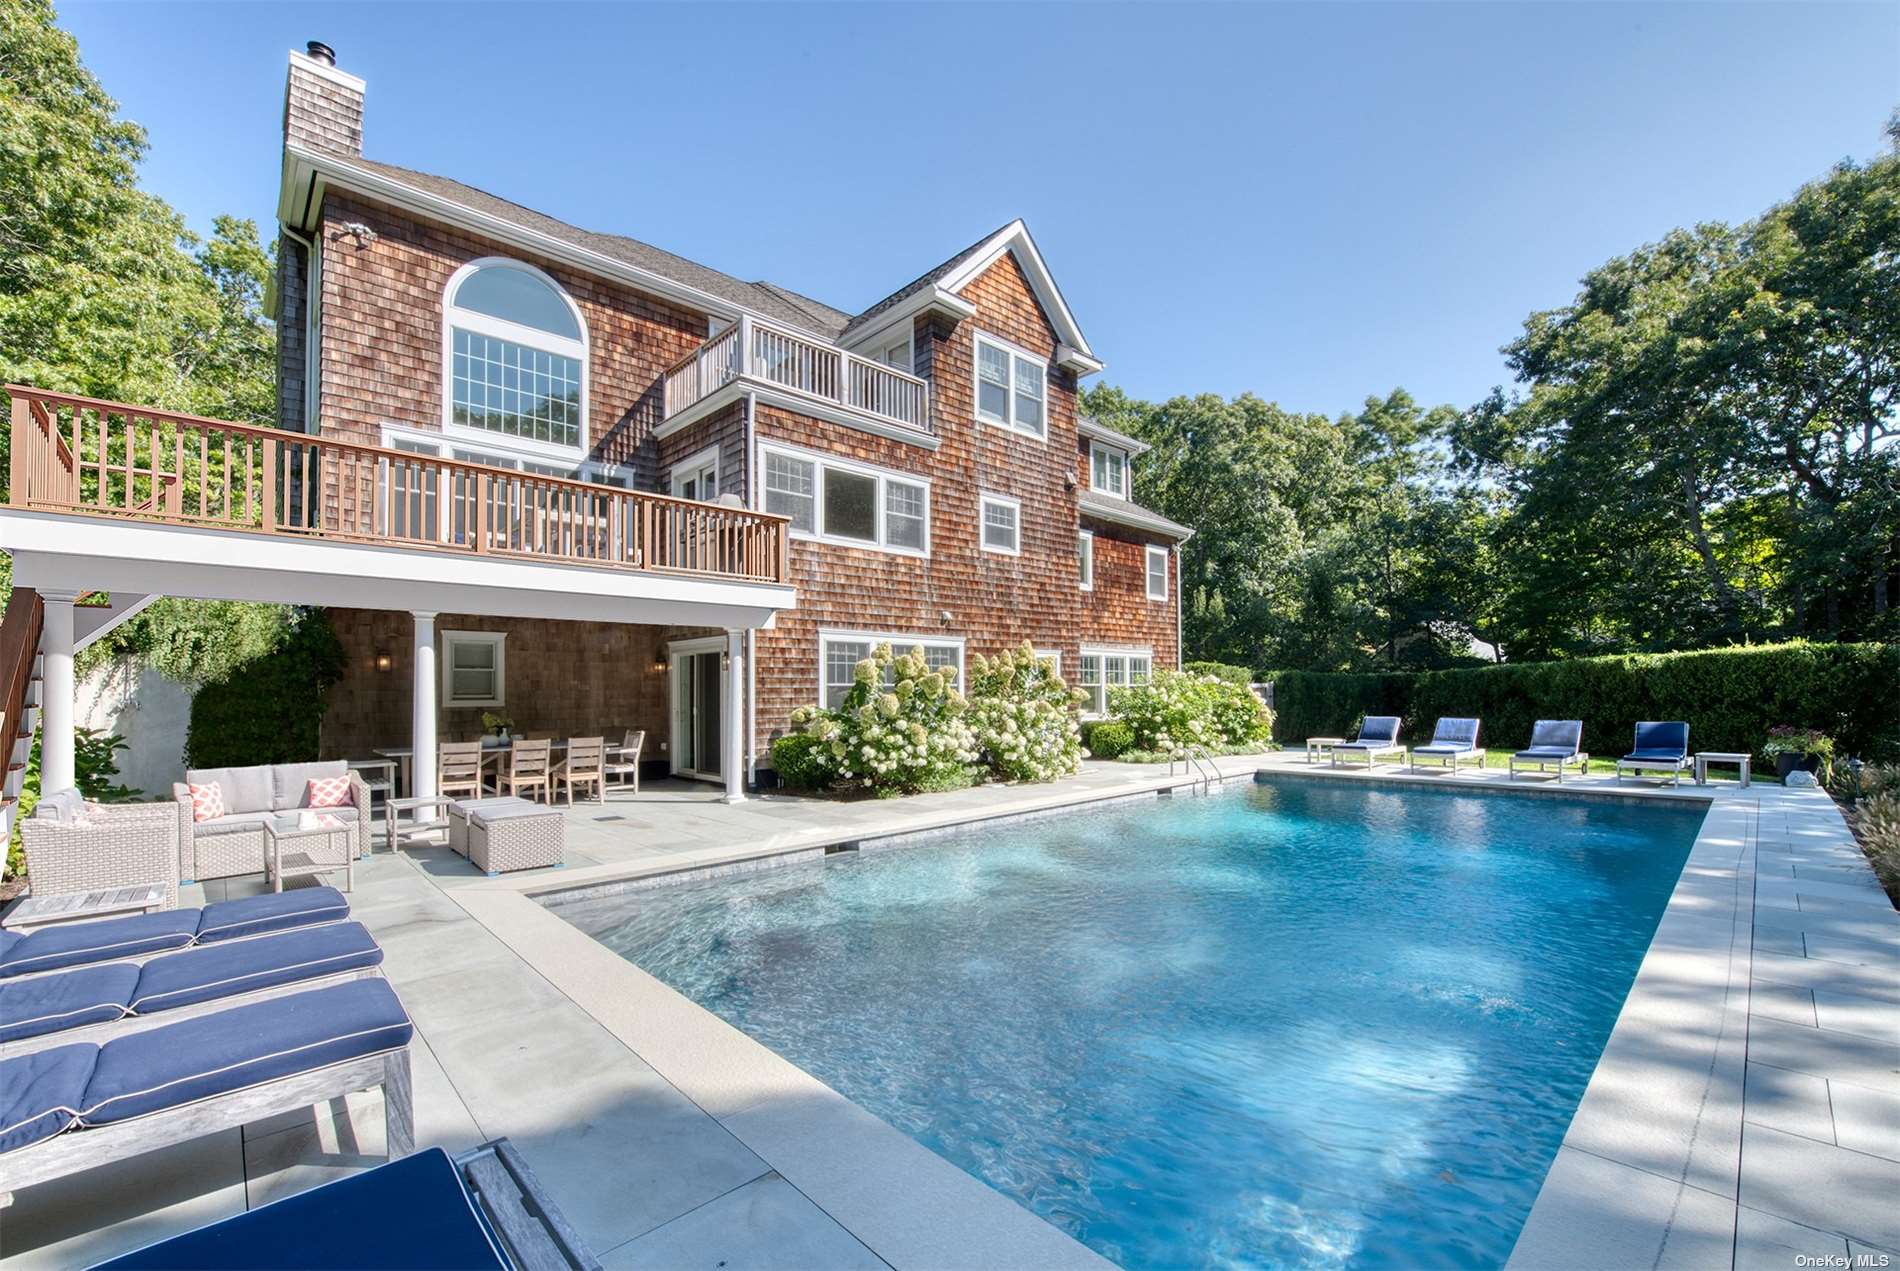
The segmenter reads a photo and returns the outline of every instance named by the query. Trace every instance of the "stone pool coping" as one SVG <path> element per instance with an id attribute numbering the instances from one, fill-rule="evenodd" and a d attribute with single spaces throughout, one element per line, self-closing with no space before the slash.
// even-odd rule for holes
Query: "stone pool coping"
<path id="1" fill-rule="evenodd" d="M 1793 846 L 1792 834 L 1845 835 L 1845 826 L 1827 795 L 1759 783 L 1751 787 L 1618 785 L 1603 777 L 1507 782 L 1503 773 L 1421 774 L 1309 766 L 1292 754 L 1231 760 L 1219 765 L 1223 781 L 1268 774 L 1386 785 L 1427 785 L 1514 794 L 1699 802 L 1710 808 L 1621 1013 L 1513 1253 L 1513 1267 L 1732 1265 L 1756 1213 L 1740 1200 L 1756 857 L 1766 816 L 1778 844 Z M 1105 1261 L 1031 1212 L 950 1164 L 576 929 L 543 904 L 557 893 L 583 896 L 678 876 L 720 872 L 819 855 L 830 845 L 910 835 L 1154 794 L 1192 783 L 1184 777 L 1156 775 L 1091 789 L 1025 789 L 982 809 L 894 808 L 879 832 L 806 833 L 649 865 L 623 864 L 469 883 L 444 890 L 457 904 L 890 1265 L 1103 1266 Z M 1781 1245 L 1791 1256 L 1802 1235 L 1826 1235 L 1792 1214 Z M 1862 1233 L 1836 1232 L 1832 1248 L 1874 1248 Z"/>

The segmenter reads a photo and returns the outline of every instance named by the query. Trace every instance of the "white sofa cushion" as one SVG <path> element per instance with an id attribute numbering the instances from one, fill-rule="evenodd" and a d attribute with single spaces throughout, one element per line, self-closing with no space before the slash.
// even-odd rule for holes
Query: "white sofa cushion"
<path id="1" fill-rule="evenodd" d="M 221 786 L 226 814 L 265 813 L 272 811 L 272 795 L 271 766 L 261 766 L 187 770 L 186 781 L 192 785 L 204 785 L 216 782 Z"/>

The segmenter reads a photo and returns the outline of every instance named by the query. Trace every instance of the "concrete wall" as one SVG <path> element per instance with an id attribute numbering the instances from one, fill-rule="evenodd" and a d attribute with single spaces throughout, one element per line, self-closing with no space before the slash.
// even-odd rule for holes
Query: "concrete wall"
<path id="1" fill-rule="evenodd" d="M 193 690 L 155 670 L 122 660 L 98 669 L 79 682 L 75 715 L 76 725 L 124 736 L 129 747 L 119 752 L 120 782 L 153 797 L 169 797 L 171 783 L 183 779 L 185 747 Z"/>

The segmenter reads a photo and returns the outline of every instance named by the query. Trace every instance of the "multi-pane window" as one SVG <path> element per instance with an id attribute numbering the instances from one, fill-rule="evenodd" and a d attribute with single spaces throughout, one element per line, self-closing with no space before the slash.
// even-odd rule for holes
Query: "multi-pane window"
<path id="1" fill-rule="evenodd" d="M 994 495 L 984 494 L 980 497 L 981 511 L 981 548 L 988 553 L 1020 554 L 1020 505 L 1016 500 Z"/>
<path id="2" fill-rule="evenodd" d="M 1087 695 L 1083 712 L 1093 715 L 1105 714 L 1108 707 L 1108 693 L 1111 688 L 1146 682 L 1151 676 L 1152 658 L 1150 653 L 1104 650 L 1084 648 L 1080 657 L 1078 685 Z"/>
<path id="3" fill-rule="evenodd" d="M 774 452 L 767 452 L 764 457 L 765 481 L 765 508 L 768 512 L 789 517 L 791 530 L 809 533 L 815 530 L 816 520 L 815 463 Z"/>
<path id="4" fill-rule="evenodd" d="M 1127 458 L 1123 451 L 1095 444 L 1091 449 L 1091 486 L 1095 491 L 1122 498 L 1127 498 Z"/>
<path id="5" fill-rule="evenodd" d="M 793 533 L 843 544 L 878 547 L 888 551 L 921 554 L 928 550 L 929 493 L 927 484 L 876 468 L 843 462 L 820 455 L 761 445 L 766 511 L 789 517 Z"/>
<path id="6" fill-rule="evenodd" d="M 505 437 L 555 450 L 580 452 L 585 439 L 584 400 L 585 337 L 576 311 L 559 288 L 539 272 L 514 263 L 497 261 L 481 266 L 459 278 L 448 295 L 445 308 L 449 337 L 447 375 L 448 426 Z"/>
<path id="7" fill-rule="evenodd" d="M 1081 590 L 1092 590 L 1093 580 L 1093 534 L 1087 531 L 1077 531 L 1077 549 L 1080 586 Z"/>
<path id="8" fill-rule="evenodd" d="M 854 684 L 857 664 L 871 656 L 872 651 L 879 643 L 889 643 L 895 653 L 906 654 L 920 645 L 924 650 L 926 662 L 931 669 L 953 668 L 961 678 L 962 667 L 962 646 L 960 642 L 901 635 L 861 635 L 837 636 L 821 633 L 820 640 L 822 674 L 821 697 L 827 708 L 838 708 Z M 886 685 L 893 683 L 894 673 L 887 669 L 883 678 Z"/>
<path id="9" fill-rule="evenodd" d="M 443 668 L 444 688 L 444 705 L 461 707 L 480 706 L 497 706 L 505 704 L 504 673 L 505 632 L 484 632 L 447 631 L 443 634 L 444 648 Z"/>
<path id="10" fill-rule="evenodd" d="M 1146 573 L 1146 593 L 1148 599 L 1165 602 L 1168 598 L 1168 549 L 1164 547 L 1148 546 L 1145 553 Z"/>
<path id="11" fill-rule="evenodd" d="M 977 412 L 980 419 L 1041 438 L 1046 432 L 1046 363 L 979 334 L 975 336 Z"/>

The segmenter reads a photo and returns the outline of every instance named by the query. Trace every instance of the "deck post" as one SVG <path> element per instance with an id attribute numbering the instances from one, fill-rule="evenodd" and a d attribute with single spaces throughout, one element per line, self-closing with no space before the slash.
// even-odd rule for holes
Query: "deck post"
<path id="1" fill-rule="evenodd" d="M 76 689 L 74 667 L 75 641 L 74 608 L 79 592 L 50 590 L 39 593 L 44 603 L 41 647 L 43 658 L 40 707 L 42 719 L 42 767 L 41 790 L 44 795 L 76 786 L 76 762 L 74 717 Z"/>
<path id="2" fill-rule="evenodd" d="M 722 766 L 727 789 L 722 801 L 729 804 L 745 801 L 744 734 L 744 686 L 743 631 L 734 629 L 727 632 L 726 683 L 723 694 L 722 742 L 724 751 Z"/>
<path id="3" fill-rule="evenodd" d="M 413 612 L 414 629 L 413 652 L 412 746 L 410 794 L 415 797 L 433 797 L 436 793 L 437 728 L 437 682 L 434 620 L 437 614 L 431 612 Z"/>

